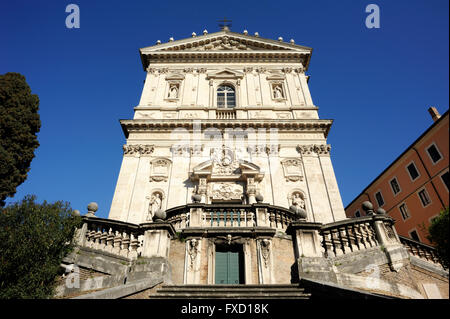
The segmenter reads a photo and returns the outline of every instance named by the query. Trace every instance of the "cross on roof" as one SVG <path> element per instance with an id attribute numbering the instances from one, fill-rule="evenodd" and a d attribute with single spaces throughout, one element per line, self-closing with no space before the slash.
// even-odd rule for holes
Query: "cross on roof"
<path id="1" fill-rule="evenodd" d="M 232 20 L 228 20 L 225 18 L 222 20 L 217 21 L 219 22 L 223 22 L 219 24 L 219 25 L 222 31 L 223 30 L 230 30 L 228 29 L 232 26 L 230 22 L 232 22 Z"/>

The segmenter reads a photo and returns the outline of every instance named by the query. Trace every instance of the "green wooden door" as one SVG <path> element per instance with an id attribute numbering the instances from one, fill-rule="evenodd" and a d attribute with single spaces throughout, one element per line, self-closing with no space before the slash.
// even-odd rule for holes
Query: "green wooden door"
<path id="1" fill-rule="evenodd" d="M 240 284 L 240 255 L 238 251 L 216 251 L 215 276 L 215 284 Z"/>

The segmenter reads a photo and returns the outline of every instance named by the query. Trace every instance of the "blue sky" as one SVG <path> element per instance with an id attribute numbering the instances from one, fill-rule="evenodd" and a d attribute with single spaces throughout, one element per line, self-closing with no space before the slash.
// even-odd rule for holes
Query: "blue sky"
<path id="1" fill-rule="evenodd" d="M 426 109 L 432 104 L 442 113 L 448 110 L 449 92 L 449 4 L 447 0 L 412 1 L 345 0 L 341 1 L 195 1 L 32 1 L 0 1 L 0 73 L 17 72 L 24 74 L 34 93 L 39 95 L 42 127 L 38 137 L 40 143 L 27 180 L 19 187 L 16 196 L 7 202 L 20 200 L 25 194 L 36 194 L 39 201 L 65 200 L 85 214 L 88 202 L 95 201 L 99 204 L 98 216 L 107 218 L 122 160 L 122 145 L 126 142 L 118 120 L 132 118 L 134 106 L 138 104 L 145 76 L 138 52 L 139 48 L 152 45 L 159 39 L 166 43 L 171 36 L 177 39 L 188 38 L 193 31 L 200 35 L 205 28 L 211 33 L 219 30 L 217 21 L 225 16 L 232 20 L 232 31 L 241 32 L 246 28 L 251 35 L 258 31 L 262 38 L 276 39 L 281 35 L 286 42 L 293 38 L 297 44 L 313 47 L 313 53 L 309 70 L 311 94 L 322 119 L 335 119 L 328 140 L 332 147 L 332 160 L 344 205 L 346 205 L 409 145 L 433 123 Z M 371 3 L 377 4 L 381 12 L 380 29 L 365 28 L 365 7 Z M 78 4 L 81 14 L 80 29 L 67 29 L 65 7 L 71 3 Z"/>

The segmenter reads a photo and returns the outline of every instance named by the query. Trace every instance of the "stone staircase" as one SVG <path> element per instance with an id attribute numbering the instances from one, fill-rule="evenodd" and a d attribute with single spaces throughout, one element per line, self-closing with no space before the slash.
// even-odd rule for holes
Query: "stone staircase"
<path id="1" fill-rule="evenodd" d="M 311 294 L 307 292 L 297 284 L 279 284 L 261 285 L 256 284 L 252 285 L 165 285 L 158 289 L 155 294 L 150 296 L 151 299 L 310 299 Z"/>

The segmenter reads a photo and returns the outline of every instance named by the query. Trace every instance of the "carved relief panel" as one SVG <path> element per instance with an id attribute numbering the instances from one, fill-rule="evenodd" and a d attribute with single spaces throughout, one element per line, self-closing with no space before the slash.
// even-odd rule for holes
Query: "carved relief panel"
<path id="1" fill-rule="evenodd" d="M 212 201 L 217 200 L 221 201 L 224 200 L 228 201 L 231 200 L 242 201 L 244 193 L 243 185 L 233 182 L 215 182 L 209 184 L 210 188 L 209 194 Z"/>
<path id="2" fill-rule="evenodd" d="M 283 168 L 284 175 L 287 181 L 303 181 L 302 164 L 301 159 L 295 158 L 292 159 L 285 159 L 281 161 Z"/>
<path id="3" fill-rule="evenodd" d="M 172 163 L 169 159 L 163 158 L 156 158 L 158 159 L 153 159 L 150 163 L 151 166 L 150 181 L 159 182 L 163 181 L 167 181 L 170 172 L 170 168 Z"/>

